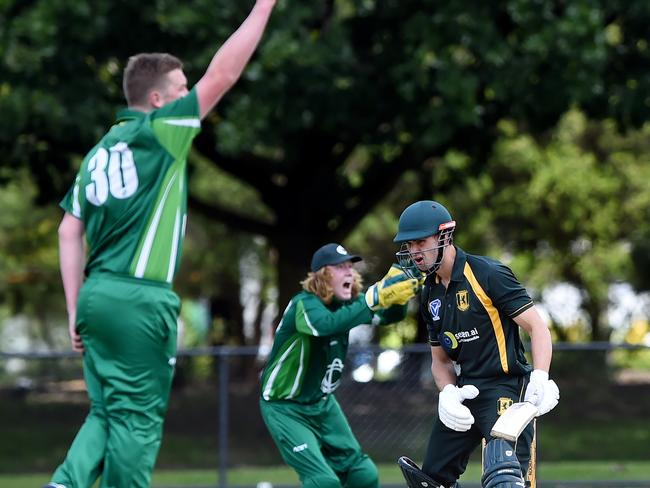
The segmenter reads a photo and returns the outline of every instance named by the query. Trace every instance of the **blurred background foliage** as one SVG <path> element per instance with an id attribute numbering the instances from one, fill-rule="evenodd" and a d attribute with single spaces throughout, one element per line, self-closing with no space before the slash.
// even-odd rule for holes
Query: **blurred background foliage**
<path id="1" fill-rule="evenodd" d="M 649 2 L 614 0 L 507 0 L 500 2 L 409 0 L 280 0 L 264 39 L 242 79 L 205 122 L 190 159 L 190 214 L 183 266 L 176 287 L 183 298 L 184 346 L 260 344 L 271 339 L 275 317 L 298 287 L 314 250 L 325 242 L 339 241 L 366 257 L 363 268 L 367 284 L 379 278 L 394 259 L 393 237 L 400 211 L 416 199 L 436 199 L 448 206 L 457 222 L 456 243 L 471 253 L 492 255 L 509 264 L 546 310 L 557 340 L 588 341 L 617 340 L 648 341 L 648 301 L 650 253 L 650 80 L 647 28 L 650 21 Z M 58 275 L 56 229 L 62 213 L 56 206 L 72 181 L 82 156 L 111 124 L 115 110 L 122 104 L 121 73 L 128 56 L 143 51 L 169 51 L 183 58 L 190 83 L 197 81 L 217 48 L 245 17 L 253 1 L 214 1 L 120 0 L 5 0 L 0 3 L 0 345 L 0 350 L 66 347 L 63 293 Z M 392 346 L 419 340 L 415 314 L 398 327 L 382 329 L 373 339 Z M 622 317 L 611 315 L 624 296 L 629 303 Z M 552 301 L 553 292 L 570 301 Z"/>

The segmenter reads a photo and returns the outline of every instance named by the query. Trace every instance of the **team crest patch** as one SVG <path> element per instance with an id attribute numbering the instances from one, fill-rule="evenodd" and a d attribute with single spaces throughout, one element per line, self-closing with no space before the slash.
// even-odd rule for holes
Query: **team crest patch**
<path id="1" fill-rule="evenodd" d="M 469 302 L 469 294 L 467 290 L 461 290 L 456 293 L 457 308 L 461 311 L 466 311 L 468 310 L 470 305 Z"/>
<path id="2" fill-rule="evenodd" d="M 497 401 L 497 414 L 500 416 L 513 404 L 513 400 L 509 398 L 505 397 L 500 397 Z"/>
<path id="3" fill-rule="evenodd" d="M 434 321 L 436 321 L 440 320 L 439 313 L 441 305 L 441 303 L 440 299 L 435 299 L 429 303 L 429 310 L 431 314 Z"/>

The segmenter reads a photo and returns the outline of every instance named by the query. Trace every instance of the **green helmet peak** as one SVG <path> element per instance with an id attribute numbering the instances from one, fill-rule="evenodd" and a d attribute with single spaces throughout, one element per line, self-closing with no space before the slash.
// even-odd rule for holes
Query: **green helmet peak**
<path id="1" fill-rule="evenodd" d="M 450 228 L 453 229 L 455 224 L 449 211 L 441 204 L 432 200 L 423 200 L 414 203 L 407 207 L 402 213 L 399 218 L 398 231 L 393 241 L 399 243 L 413 240 L 422 239 L 437 234 L 443 230 Z"/>
<path id="2" fill-rule="evenodd" d="M 423 200 L 412 204 L 403 211 L 399 219 L 398 232 L 393 241 L 401 244 L 400 252 L 395 253 L 399 264 L 407 274 L 416 273 L 414 274 L 424 273 L 428 275 L 437 271 L 442 264 L 445 248 L 452 244 L 452 238 L 456 223 L 452 219 L 451 215 L 445 207 L 439 203 L 431 200 Z M 438 235 L 435 243 L 431 242 L 431 248 L 423 249 L 416 244 L 411 244 L 410 241 L 416 241 Z"/>

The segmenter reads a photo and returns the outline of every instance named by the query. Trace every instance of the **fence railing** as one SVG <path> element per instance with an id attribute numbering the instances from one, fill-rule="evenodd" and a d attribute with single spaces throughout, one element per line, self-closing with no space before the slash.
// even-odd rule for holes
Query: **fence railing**
<path id="1" fill-rule="evenodd" d="M 228 487 L 228 472 L 231 467 L 245 465 L 280 465 L 282 461 L 261 419 L 258 408 L 259 376 L 264 360 L 258 347 L 222 347 L 182 350 L 178 352 L 177 368 L 158 466 L 192 468 L 216 467 L 220 487 Z M 650 410 L 650 372 L 634 365 L 650 364 L 650 346 L 602 343 L 577 344 L 559 343 L 554 345 L 552 375 L 560 387 L 561 401 L 558 408 L 542 419 L 538 446 L 540 461 L 598 459 L 646 460 L 650 438 L 646 413 Z M 422 459 L 437 401 L 437 391 L 430 375 L 430 347 L 418 343 L 394 351 L 375 346 L 350 346 L 343 381 L 335 394 L 364 450 L 377 462 L 392 462 L 401 455 Z M 0 432 L 10 432 L 27 442 L 36 442 L 35 431 L 47 436 L 48 447 L 29 459 L 0 460 L 0 471 L 50 471 L 60 462 L 87 411 L 80 356 L 70 351 L 60 352 L 0 352 Z M 609 445 L 593 446 L 599 430 L 610 440 Z"/>

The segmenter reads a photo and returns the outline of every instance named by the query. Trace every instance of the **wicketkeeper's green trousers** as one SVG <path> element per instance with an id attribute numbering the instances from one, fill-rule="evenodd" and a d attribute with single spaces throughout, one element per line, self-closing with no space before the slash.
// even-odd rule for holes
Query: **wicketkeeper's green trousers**
<path id="1" fill-rule="evenodd" d="M 52 481 L 68 488 L 89 488 L 101 476 L 100 488 L 123 488 L 148 487 L 161 441 L 163 420 L 166 412 L 175 363 L 177 335 L 176 331 L 180 300 L 170 287 L 162 284 L 112 275 L 91 276 L 81 288 L 77 310 L 77 327 L 85 347 L 83 358 L 84 374 L 90 402 L 90 412 L 74 440 L 64 461 L 53 474 Z"/>
<path id="2" fill-rule="evenodd" d="M 376 466 L 368 456 L 363 453 L 336 399 L 332 395 L 328 395 L 320 401 L 307 405 L 289 401 L 270 401 L 260 400 L 260 404 L 262 416 L 285 462 L 297 472 L 304 488 L 378 488 L 378 474 Z"/>

